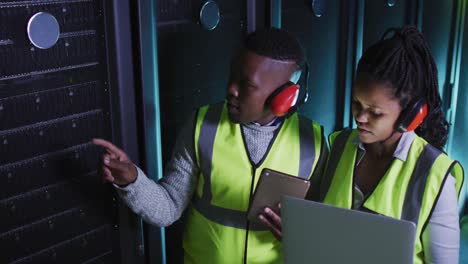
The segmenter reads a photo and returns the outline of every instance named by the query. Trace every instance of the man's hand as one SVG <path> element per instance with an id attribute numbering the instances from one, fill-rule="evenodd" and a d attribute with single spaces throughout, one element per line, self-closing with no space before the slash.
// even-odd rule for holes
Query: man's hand
<path id="1" fill-rule="evenodd" d="M 103 164 L 102 167 L 103 180 L 109 182 L 114 183 L 120 186 L 125 186 L 135 181 L 137 177 L 137 170 L 135 166 L 124 151 L 120 149 L 110 142 L 103 139 L 93 139 L 92 141 L 95 145 L 103 147 L 107 151 L 102 157 Z"/>
<path id="2" fill-rule="evenodd" d="M 268 207 L 265 208 L 263 212 L 258 216 L 259 220 L 267 226 L 276 238 L 280 241 L 281 241 L 282 237 L 282 221 L 280 212 L 281 206 L 281 204 L 278 204 L 278 208 L 277 212 L 274 210 Z"/>

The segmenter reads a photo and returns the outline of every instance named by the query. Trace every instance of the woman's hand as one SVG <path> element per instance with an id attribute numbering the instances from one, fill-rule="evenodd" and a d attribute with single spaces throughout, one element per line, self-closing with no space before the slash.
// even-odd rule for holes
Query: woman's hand
<path id="1" fill-rule="evenodd" d="M 264 208 L 263 213 L 259 214 L 258 219 L 267 226 L 276 238 L 280 241 L 281 241 L 282 237 L 282 221 L 280 212 L 281 206 L 281 204 L 278 204 L 278 206 L 277 210 L 273 210 L 272 208 L 268 207 Z"/>

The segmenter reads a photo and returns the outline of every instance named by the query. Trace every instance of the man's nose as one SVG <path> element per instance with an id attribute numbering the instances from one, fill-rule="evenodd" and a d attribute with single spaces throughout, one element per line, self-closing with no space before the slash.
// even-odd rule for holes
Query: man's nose
<path id="1" fill-rule="evenodd" d="M 228 87 L 228 95 L 234 97 L 238 97 L 239 95 L 239 87 L 237 83 L 235 82 L 231 82 Z"/>

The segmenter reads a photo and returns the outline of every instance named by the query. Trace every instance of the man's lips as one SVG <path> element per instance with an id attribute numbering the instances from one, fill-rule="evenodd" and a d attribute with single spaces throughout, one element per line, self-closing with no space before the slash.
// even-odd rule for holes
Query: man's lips
<path id="1" fill-rule="evenodd" d="M 239 106 L 231 102 L 228 102 L 227 104 L 228 108 L 233 109 L 234 109 L 238 110 L 239 108 Z"/>

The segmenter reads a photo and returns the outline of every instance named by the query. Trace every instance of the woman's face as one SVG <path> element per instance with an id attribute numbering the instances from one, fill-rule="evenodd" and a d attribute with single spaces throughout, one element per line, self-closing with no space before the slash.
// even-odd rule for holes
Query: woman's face
<path id="1" fill-rule="evenodd" d="M 369 144 L 383 141 L 389 138 L 392 134 L 394 129 L 394 125 L 402 110 L 400 105 L 398 99 L 393 96 L 391 92 L 391 87 L 386 83 L 374 81 L 357 81 L 353 88 L 352 111 L 354 117 L 357 124 L 360 140 L 364 143 Z"/>

